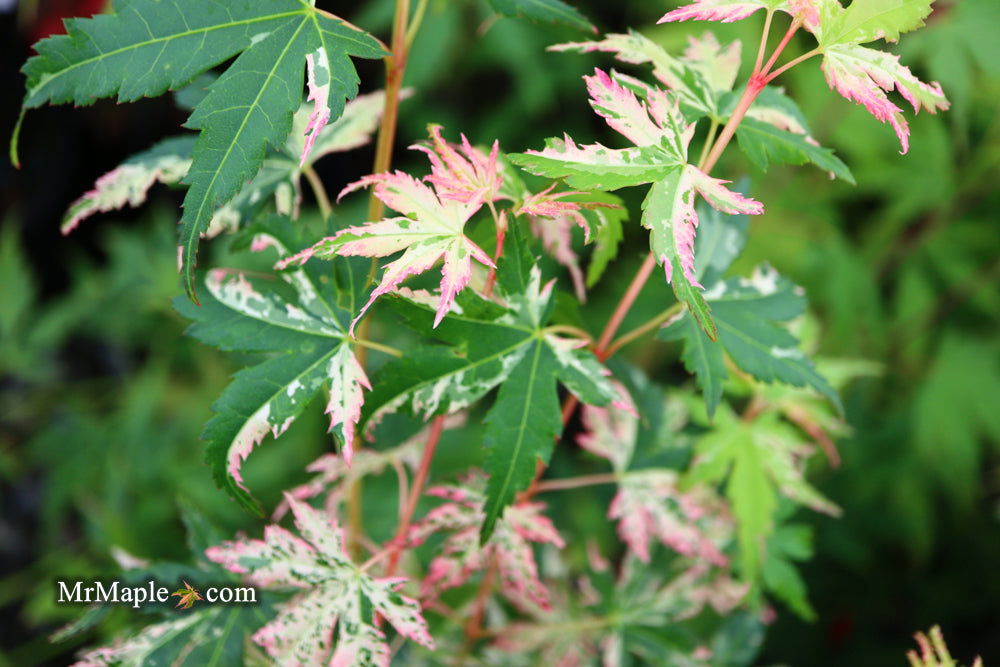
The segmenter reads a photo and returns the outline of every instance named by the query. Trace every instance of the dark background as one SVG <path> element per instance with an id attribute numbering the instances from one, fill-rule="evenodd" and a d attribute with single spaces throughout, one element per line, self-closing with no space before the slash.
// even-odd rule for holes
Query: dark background
<path id="1" fill-rule="evenodd" d="M 809 116 L 815 137 L 836 150 L 855 172 L 859 186 L 830 181 L 812 168 L 774 168 L 762 175 L 731 153 L 717 173 L 729 178 L 748 172 L 769 214 L 754 224 L 746 266 L 766 259 L 806 288 L 821 328 L 819 354 L 881 363 L 881 377 L 855 384 L 845 396 L 852 433 L 837 442 L 845 464 L 818 473 L 818 486 L 846 511 L 840 521 L 803 514 L 817 529 L 817 556 L 803 570 L 819 620 L 808 625 L 780 606 L 759 664 L 836 665 L 902 665 L 912 632 L 940 622 L 956 657 L 1000 662 L 1000 235 L 1000 120 L 1000 17 L 996 0 L 941 1 L 927 28 L 903 38 L 899 51 L 918 76 L 939 80 L 955 104 L 947 114 L 912 118 L 912 152 L 901 157 L 892 131 L 828 90 L 815 61 L 793 71 L 784 83 Z M 184 557 L 176 501 L 184 497 L 228 529 L 254 525 L 211 485 L 197 436 L 232 367 L 227 359 L 180 336 L 185 324 L 169 305 L 177 290 L 172 233 L 181 193 L 158 187 L 145 209 L 96 216 L 67 239 L 58 233 L 62 213 L 96 178 L 160 138 L 177 133 L 186 115 L 167 97 L 120 106 L 106 100 L 86 108 L 45 108 L 29 112 L 21 140 L 22 169 L 0 164 L 0 665 L 65 664 L 74 650 L 112 633 L 113 628 L 54 646 L 44 636 L 80 612 L 52 605 L 53 577 L 112 572 L 111 546 L 144 557 Z M 607 58 L 545 53 L 546 45 L 581 37 L 568 29 L 493 18 L 474 0 L 432 0 L 406 82 L 418 92 L 402 109 L 399 149 L 420 138 L 431 120 L 482 144 L 498 138 L 509 152 L 540 146 L 543 139 L 566 131 L 585 140 L 605 132 L 587 106 L 580 76 Z M 23 85 L 19 70 L 33 41 L 58 29 L 60 16 L 92 13 L 102 2 L 27 1 L 1 15 L 0 136 L 13 129 Z M 674 51 L 707 24 L 651 26 L 673 2 L 578 0 L 575 4 L 605 32 L 642 29 Z M 320 414 L 309 413 L 275 448 L 265 448 L 252 460 L 262 497 L 273 497 L 290 482 L 285 457 L 306 462 L 326 447 Z M 645 244 L 645 232 L 632 225 L 619 261 L 586 310 L 596 324 L 613 307 Z M 320 2 L 325 7 L 387 40 L 391 2 Z M 369 148 L 320 163 L 319 172 L 333 190 L 371 168 Z M 721 37 L 755 45 L 759 19 L 711 28 Z M 634 353 L 650 365 L 674 363 L 673 352 L 651 347 Z M 380 63 L 360 65 L 364 90 L 379 87 Z M 397 163 L 405 167 L 412 159 L 401 150 Z"/>

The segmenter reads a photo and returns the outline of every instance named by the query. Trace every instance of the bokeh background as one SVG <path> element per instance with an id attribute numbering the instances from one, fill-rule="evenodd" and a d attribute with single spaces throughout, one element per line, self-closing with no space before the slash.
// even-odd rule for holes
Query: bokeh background
<path id="1" fill-rule="evenodd" d="M 953 103 L 951 112 L 912 119 L 912 151 L 901 157 L 892 131 L 828 90 L 815 61 L 792 71 L 783 82 L 809 116 L 816 138 L 835 149 L 856 173 L 858 187 L 830 180 L 816 169 L 774 167 L 763 175 L 731 152 L 717 175 L 751 177 L 754 196 L 767 203 L 767 215 L 754 222 L 745 266 L 766 260 L 806 288 L 819 326 L 818 355 L 876 362 L 881 374 L 852 384 L 845 397 L 852 433 L 838 440 L 843 466 L 818 473 L 818 487 L 846 510 L 839 521 L 802 513 L 816 527 L 816 557 L 803 570 L 819 620 L 807 624 L 781 608 L 756 663 L 804 665 L 902 665 L 912 632 L 940 622 L 956 656 L 1000 664 L 1000 68 L 1000 1 L 939 0 L 925 30 L 905 36 L 897 49 L 918 76 L 940 81 Z M 68 239 L 57 233 L 62 213 L 97 177 L 160 138 L 177 132 L 186 115 L 167 96 L 119 107 L 107 100 L 85 109 L 45 108 L 29 114 L 22 139 L 23 169 L 0 162 L 0 658 L 0 665 L 66 664 L 79 646 L 107 639 L 115 623 L 63 644 L 51 644 L 45 636 L 80 613 L 53 605 L 53 579 L 114 573 L 113 547 L 144 558 L 185 558 L 178 502 L 189 503 L 227 532 L 260 528 L 211 484 L 198 435 L 234 367 L 232 360 L 181 335 L 186 324 L 169 303 L 178 292 L 173 234 L 181 192 L 158 188 L 144 209 L 98 216 Z M 580 77 L 607 58 L 547 53 L 546 45 L 581 37 L 569 29 L 492 18 L 480 0 L 434 0 L 413 51 L 407 82 L 417 93 L 403 106 L 399 147 L 421 138 L 429 121 L 483 144 L 497 138 L 511 152 L 540 146 L 544 138 L 567 130 L 579 138 L 601 138 L 605 131 L 587 107 Z M 0 133 L 5 139 L 15 120 L 24 80 L 18 72 L 34 40 L 60 30 L 61 17 L 98 12 L 104 0 L 0 1 Z M 302 466 L 330 446 L 318 404 L 281 441 L 264 446 L 250 461 L 255 491 L 269 505 L 287 485 L 300 480 Z M 654 26 L 673 0 L 574 0 L 604 32 L 636 27 L 675 51 L 708 24 Z M 642 253 L 647 233 L 632 222 L 618 263 L 592 295 L 585 316 L 597 323 L 611 310 Z M 320 0 L 321 5 L 385 39 L 389 31 L 391 0 Z M 371 148 L 321 162 L 318 169 L 332 191 L 371 168 Z M 721 39 L 756 44 L 760 20 L 711 27 Z M 630 351 L 649 368 L 676 362 L 670 347 L 657 343 Z M 383 73 L 377 63 L 360 66 L 364 89 L 378 88 Z M 632 314 L 638 323 L 657 311 L 650 296 Z M 397 164 L 420 163 L 401 151 Z"/>

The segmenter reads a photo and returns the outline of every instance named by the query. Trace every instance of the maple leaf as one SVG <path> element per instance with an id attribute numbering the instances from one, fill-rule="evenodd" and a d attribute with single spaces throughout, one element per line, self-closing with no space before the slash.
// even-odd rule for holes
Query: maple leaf
<path id="1" fill-rule="evenodd" d="M 177 619 L 149 625 L 130 637 L 117 641 L 113 645 L 90 650 L 83 654 L 80 660 L 73 663 L 70 667 L 118 667 L 122 665 L 137 665 L 148 664 L 153 654 L 163 648 L 165 644 L 181 635 L 188 635 L 193 631 L 210 611 L 202 611 L 183 615 Z"/>
<path id="2" fill-rule="evenodd" d="M 724 188 L 726 181 L 712 178 L 688 162 L 687 151 L 694 132 L 694 125 L 686 123 L 677 105 L 665 91 L 650 88 L 645 102 L 598 68 L 593 76 L 585 77 L 594 110 L 614 129 L 635 144 L 635 148 L 615 150 L 598 145 L 579 148 L 569 139 L 540 152 L 531 152 L 511 158 L 530 171 L 553 178 L 565 178 L 570 185 L 586 187 L 607 174 L 615 176 L 612 187 L 654 183 L 643 205 L 643 225 L 651 231 L 651 248 L 679 299 L 686 304 L 713 340 L 716 335 L 707 306 L 697 289 L 701 287 L 695 276 L 694 240 L 699 219 L 693 202 L 698 192 L 715 208 L 730 214 L 762 214 L 764 209 L 760 203 Z"/>
<path id="3" fill-rule="evenodd" d="M 683 633 L 676 636 L 662 633 L 662 627 L 684 628 L 684 622 L 695 617 L 709 621 L 713 615 L 702 613 L 708 606 L 719 615 L 730 616 L 747 593 L 747 586 L 736 582 L 729 576 L 701 565 L 691 567 L 673 561 L 648 565 L 627 553 L 617 577 L 613 579 L 609 568 L 593 569 L 593 578 L 603 595 L 591 605 L 574 604 L 581 598 L 576 590 L 556 589 L 552 593 L 556 603 L 551 611 L 536 612 L 531 619 L 514 621 L 505 625 L 494 641 L 494 646 L 505 653 L 521 655 L 533 653 L 534 664 L 574 666 L 600 664 L 607 667 L 631 664 L 665 664 L 695 667 L 723 664 L 724 655 L 714 655 L 708 645 L 724 651 L 727 644 L 742 646 L 755 642 L 748 637 L 729 636 L 733 622 L 720 624 L 707 645 L 696 645 Z M 745 617 L 740 624 L 759 630 L 760 622 Z M 609 617 L 616 619 L 612 625 L 604 621 Z"/>
<path id="4" fill-rule="evenodd" d="M 609 508 L 608 517 L 618 521 L 618 533 L 632 553 L 647 564 L 650 560 L 650 542 L 654 539 L 683 556 L 724 567 L 728 562 L 714 542 L 723 542 L 730 529 L 723 505 L 709 489 L 700 486 L 682 493 L 678 487 L 679 477 L 676 471 L 664 469 L 630 470 L 639 431 L 639 416 L 627 391 L 621 384 L 616 384 L 621 398 L 614 404 L 606 407 L 584 406 L 581 413 L 584 430 L 578 437 L 578 444 L 588 451 L 609 461 L 618 478 L 618 491 Z"/>
<path id="5" fill-rule="evenodd" d="M 803 469 L 813 449 L 793 427 L 781 421 L 775 413 L 764 413 L 752 423 L 745 423 L 724 403 L 717 412 L 715 428 L 701 439 L 695 447 L 696 456 L 687 477 L 689 483 L 716 483 L 726 480 L 725 490 L 738 524 L 738 533 L 743 574 L 749 579 L 757 576 L 762 563 L 766 541 L 774 532 L 779 493 L 797 503 L 833 516 L 840 515 L 840 509 L 824 497 L 806 481 Z"/>
<path id="6" fill-rule="evenodd" d="M 863 105 L 876 119 L 891 124 L 899 139 L 903 155 L 909 150 L 909 127 L 901 109 L 888 99 L 886 92 L 896 89 L 913 107 L 914 113 L 924 109 L 931 113 L 948 109 L 950 105 L 939 83 L 926 84 L 915 77 L 909 69 L 901 64 L 897 56 L 850 43 L 837 43 L 824 46 L 824 57 L 822 68 L 829 85 L 847 99 Z"/>
<path id="7" fill-rule="evenodd" d="M 493 9 L 504 16 L 517 17 L 524 17 L 537 20 L 560 23 L 574 27 L 578 29 L 597 32 L 596 28 L 576 9 L 561 0 L 488 0 Z"/>
<path id="8" fill-rule="evenodd" d="M 695 0 L 694 2 L 669 12 L 660 19 L 658 23 L 673 22 L 691 20 L 716 21 L 724 23 L 728 23 L 746 19 L 761 9 L 765 9 L 769 12 L 780 11 L 796 15 L 796 0 Z"/>
<path id="9" fill-rule="evenodd" d="M 451 198 L 446 197 L 437 187 L 433 189 L 407 174 L 398 172 L 370 175 L 346 187 L 338 198 L 363 187 L 374 187 L 375 195 L 389 207 L 405 216 L 345 228 L 333 236 L 322 240 L 304 251 L 279 263 L 279 268 L 302 263 L 313 257 L 354 256 L 383 257 L 404 251 L 400 258 L 386 265 L 381 281 L 350 325 L 352 334 L 356 324 L 378 297 L 397 289 L 407 278 L 425 272 L 443 259 L 442 278 L 435 322 L 435 328 L 447 314 L 456 297 L 472 278 L 472 259 L 488 267 L 495 267 L 490 257 L 464 234 L 465 223 L 483 206 L 486 190 L 464 196 L 451 189 L 444 190 Z"/>
<path id="10" fill-rule="evenodd" d="M 432 535 L 441 532 L 449 532 L 438 554 L 431 563 L 422 587 L 422 596 L 435 597 L 444 590 L 462 585 L 475 573 L 495 562 L 499 572 L 502 595 L 524 613 L 550 609 L 548 591 L 539 578 L 532 544 L 550 544 L 563 549 L 564 543 L 550 520 L 542 514 L 545 508 L 544 503 L 520 503 L 510 506 L 498 522 L 489 542 L 480 546 L 479 531 L 485 517 L 484 478 L 476 474 L 459 486 L 439 486 L 428 489 L 427 494 L 450 501 L 435 508 L 410 529 L 407 540 L 412 547 L 422 544 Z"/>
<path id="11" fill-rule="evenodd" d="M 589 197 L 588 193 L 576 191 L 553 192 L 556 186 L 552 185 L 540 193 L 524 195 L 515 215 L 529 215 L 531 232 L 542 241 L 543 247 L 554 259 L 568 270 L 578 299 L 582 302 L 586 300 L 586 287 L 578 256 L 573 248 L 572 233 L 573 226 L 578 226 L 584 230 L 584 242 L 589 243 L 591 234 L 590 225 L 583 212 L 601 209 L 618 209 L 622 207 L 613 203 L 598 201 L 580 201 L 580 199 Z"/>
<path id="12" fill-rule="evenodd" d="M 266 527 L 263 540 L 244 539 L 209 548 L 206 553 L 209 559 L 245 577 L 248 581 L 263 587 L 300 589 L 299 593 L 280 608 L 277 617 L 254 634 L 253 640 L 280 664 L 307 666 L 326 663 L 333 665 L 371 665 L 388 666 L 390 653 L 384 633 L 375 625 L 374 616 L 383 617 L 402 635 L 430 649 L 435 646 L 417 602 L 395 591 L 406 581 L 400 578 L 375 579 L 355 565 L 346 554 L 342 532 L 335 518 L 314 509 L 290 496 L 286 497 L 302 539 L 275 524 Z M 337 641 L 333 641 L 334 626 L 337 630 Z M 371 606 L 366 614 L 364 601 Z"/>
<path id="13" fill-rule="evenodd" d="M 188 295 L 194 299 L 194 263 L 199 241 L 218 208 L 233 198 L 261 168 L 268 145 L 279 146 L 289 136 L 293 113 L 301 106 L 306 60 L 311 59 L 310 94 L 317 111 L 307 130 L 314 138 L 328 119 L 339 117 L 346 101 L 358 92 L 358 78 L 350 57 L 379 58 L 386 54 L 379 41 L 356 27 L 299 0 L 273 0 L 264 5 L 246 2 L 218 4 L 181 0 L 166 3 L 150 0 L 116 1 L 113 13 L 67 21 L 67 34 L 44 39 L 35 46 L 38 54 L 26 63 L 27 89 L 22 112 L 49 103 L 91 104 L 99 98 L 117 95 L 120 102 L 158 95 L 188 83 L 194 77 L 236 56 L 232 64 L 212 85 L 187 122 L 188 127 L 201 130 L 185 182 L 189 184 L 180 231 L 180 257 Z M 11 143 L 11 155 L 17 162 L 17 128 Z"/>
<path id="14" fill-rule="evenodd" d="M 933 0 L 855 0 L 845 9 L 838 0 L 697 0 L 693 3 L 667 13 L 660 21 L 707 20 L 729 22 L 744 19 L 761 9 L 786 12 L 796 17 L 818 40 L 818 52 L 824 56 L 821 68 L 830 87 L 847 99 L 862 105 L 878 120 L 889 123 L 895 130 L 904 154 L 909 150 L 909 127 L 901 109 L 888 98 L 887 93 L 895 89 L 910 103 L 914 111 L 926 110 L 930 113 L 949 108 L 949 104 L 938 82 L 927 84 L 916 78 L 909 69 L 901 64 L 897 56 L 860 45 L 880 39 L 890 42 L 897 41 L 901 33 L 917 29 L 930 13 Z"/>
<path id="15" fill-rule="evenodd" d="M 187 334 L 224 350 L 277 353 L 258 365 L 241 370 L 213 406 L 215 416 L 206 426 L 204 437 L 209 443 L 207 456 L 217 483 L 248 509 L 261 511 L 248 491 L 240 473 L 243 462 L 270 432 L 275 438 L 284 433 L 325 385 L 330 388 L 326 411 L 330 418 L 330 427 L 342 441 L 345 461 L 350 464 L 356 425 L 360 419 L 365 390 L 371 385 L 350 347 L 346 325 L 350 315 L 338 307 L 333 290 L 310 266 L 283 273 L 280 280 L 293 290 L 291 299 L 270 281 L 261 280 L 242 273 L 220 269 L 209 272 L 204 281 L 206 288 L 200 308 L 182 297 L 175 300 L 175 307 L 193 322 Z M 286 255 L 293 246 L 289 221 L 276 218 L 269 223 L 266 239 Z"/>
<path id="16" fill-rule="evenodd" d="M 195 602 L 203 599 L 197 590 L 185 581 L 184 582 L 184 587 L 171 594 L 171 596 L 178 596 L 179 600 L 176 606 L 174 607 L 179 608 L 189 609 L 193 606 Z"/>
<path id="17" fill-rule="evenodd" d="M 429 145 L 415 144 L 410 148 L 426 153 L 432 165 L 432 173 L 423 179 L 433 185 L 441 200 L 452 200 L 467 204 L 475 201 L 492 202 L 502 198 L 500 192 L 503 186 L 503 177 L 498 168 L 499 142 L 494 142 L 488 155 L 471 145 L 465 135 L 461 134 L 461 145 L 455 145 L 443 139 L 441 126 L 433 124 L 427 127 L 432 140 Z"/>
<path id="18" fill-rule="evenodd" d="M 307 136 L 305 128 L 311 125 L 312 106 L 305 103 L 293 117 L 293 129 L 283 146 L 269 152 L 260 172 L 229 201 L 215 212 L 202 237 L 211 238 L 225 230 L 232 230 L 252 219 L 269 199 L 273 197 L 278 214 L 295 215 L 300 198 L 302 169 L 333 153 L 351 150 L 369 142 L 377 126 L 384 107 L 384 93 L 380 91 L 358 97 L 347 103 L 340 118 Z M 70 206 L 64 217 L 61 228 L 63 235 L 72 232 L 86 219 L 97 213 L 120 209 L 126 206 L 135 207 L 145 202 L 149 191 L 157 182 L 169 185 L 179 185 L 190 169 L 196 136 L 182 136 L 161 141 L 148 150 L 131 157 L 118 167 L 99 178 L 92 189 L 85 193 Z M 306 157 L 306 143 L 312 148 Z"/>
<path id="19" fill-rule="evenodd" d="M 638 32 L 631 30 L 627 33 L 605 35 L 604 39 L 597 41 L 567 43 L 551 46 L 549 50 L 561 52 L 574 51 L 583 53 L 600 52 L 612 53 L 621 62 L 635 65 L 648 63 L 652 65 L 654 77 L 676 95 L 682 106 L 705 115 L 719 115 L 719 100 L 706 76 L 706 68 L 702 59 L 705 50 L 696 48 L 687 52 L 683 58 L 676 58 L 655 42 Z M 647 87 L 640 82 L 634 81 L 640 87 Z M 728 51 L 734 51 L 732 45 Z"/>

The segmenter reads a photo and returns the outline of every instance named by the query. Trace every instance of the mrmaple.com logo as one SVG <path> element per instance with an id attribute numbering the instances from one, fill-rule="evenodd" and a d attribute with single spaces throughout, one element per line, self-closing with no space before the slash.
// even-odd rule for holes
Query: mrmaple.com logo
<path id="1" fill-rule="evenodd" d="M 255 604 L 257 600 L 257 593 L 254 587 L 216 586 L 206 587 L 203 594 L 184 580 L 182 587 L 171 593 L 169 588 L 151 580 L 142 585 L 125 584 L 119 581 L 66 582 L 57 580 L 57 603 L 66 604 L 102 604 L 131 605 L 134 609 L 149 604 L 166 604 L 172 596 L 180 599 L 175 606 L 188 610 L 198 602 L 233 604 Z"/>

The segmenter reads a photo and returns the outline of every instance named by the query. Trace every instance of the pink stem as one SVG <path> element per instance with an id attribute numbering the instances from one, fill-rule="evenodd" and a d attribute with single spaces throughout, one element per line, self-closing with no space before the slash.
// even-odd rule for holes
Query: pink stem
<path id="1" fill-rule="evenodd" d="M 391 577 L 395 574 L 416 507 L 422 495 L 427 480 L 434 455 L 444 427 L 445 416 L 438 416 L 432 422 L 428 440 L 424 448 L 422 459 L 410 489 L 409 497 L 403 511 L 392 546 L 392 550 L 387 569 L 387 576 Z"/>

